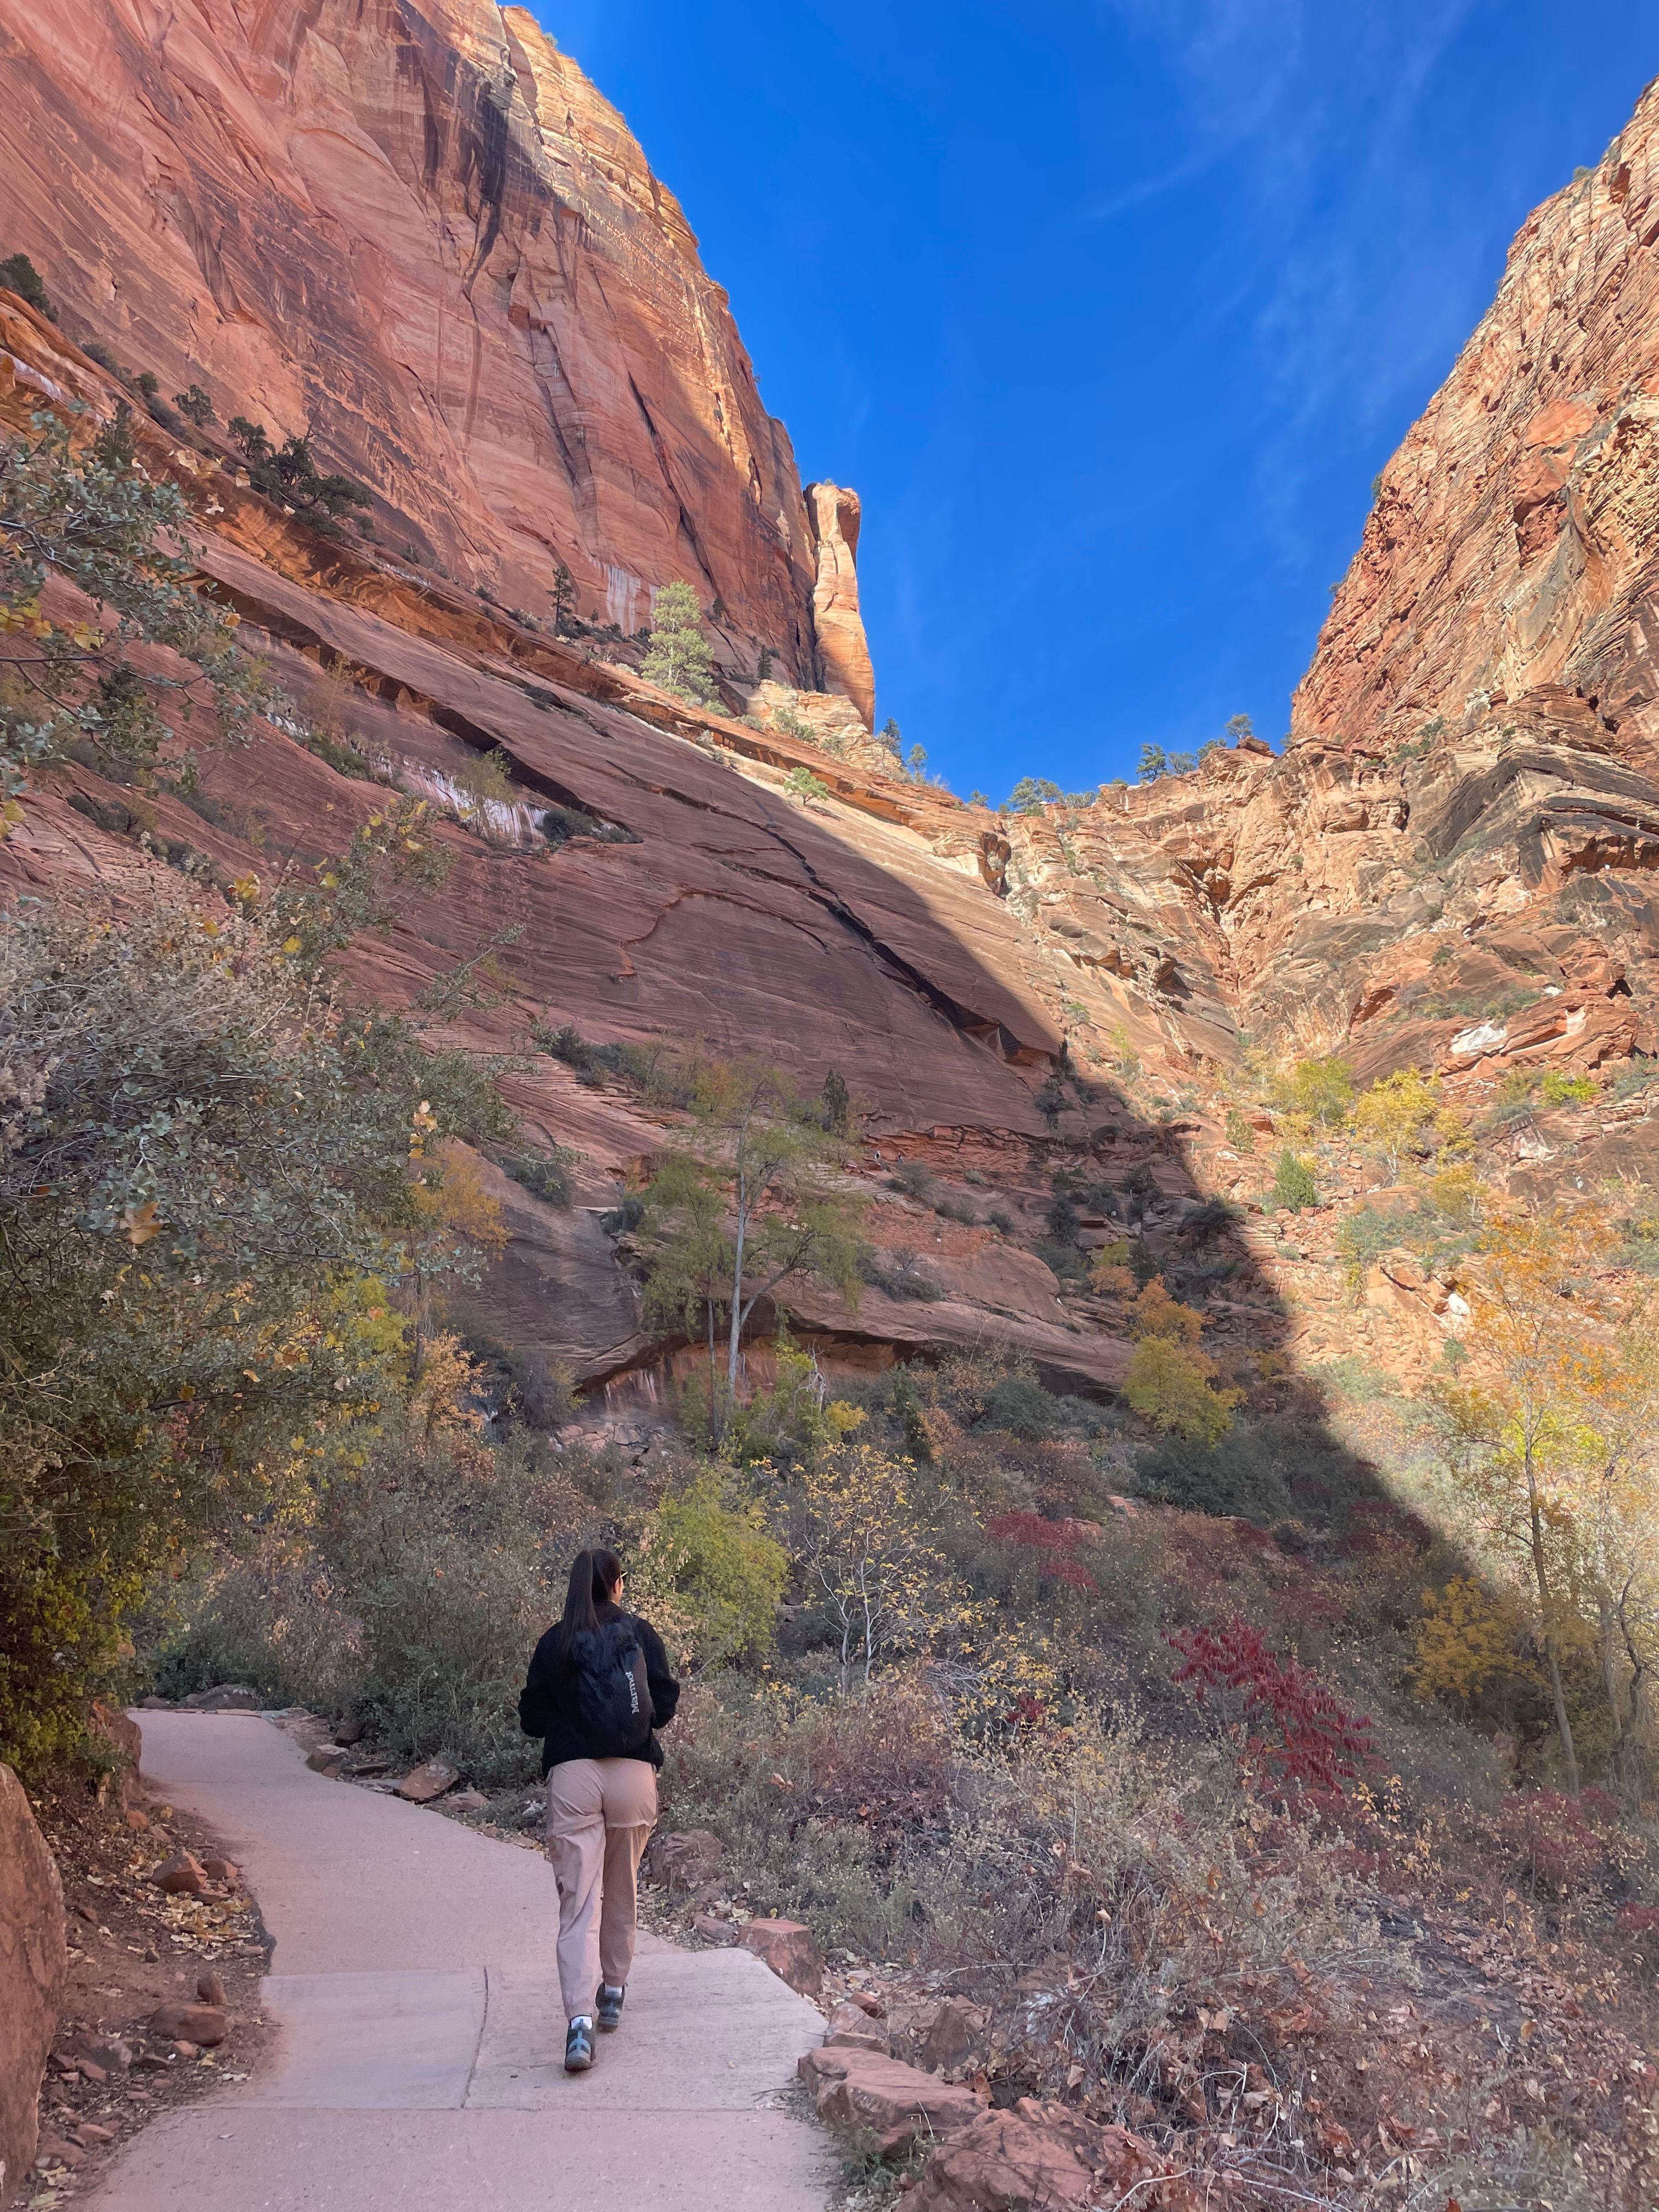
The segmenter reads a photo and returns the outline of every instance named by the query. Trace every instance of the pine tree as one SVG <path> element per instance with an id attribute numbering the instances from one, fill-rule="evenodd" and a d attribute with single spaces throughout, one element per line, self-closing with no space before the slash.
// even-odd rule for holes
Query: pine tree
<path id="1" fill-rule="evenodd" d="M 646 678 L 697 705 L 709 705 L 715 700 L 711 651 L 701 629 L 701 612 L 696 592 L 690 584 L 678 580 L 663 586 L 655 596 L 651 640 L 641 670 Z"/>
<path id="2" fill-rule="evenodd" d="M 574 609 L 575 587 L 572 572 L 562 559 L 556 566 L 553 582 L 554 629 L 556 637 L 564 635 Z"/>

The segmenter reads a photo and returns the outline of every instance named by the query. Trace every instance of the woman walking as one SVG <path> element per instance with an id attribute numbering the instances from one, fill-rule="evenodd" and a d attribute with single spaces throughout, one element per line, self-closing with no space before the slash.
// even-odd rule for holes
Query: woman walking
<path id="1" fill-rule="evenodd" d="M 531 1661 L 519 1713 L 524 1733 L 544 1737 L 543 1771 L 547 1778 L 547 1837 L 559 1893 L 558 1968 L 568 2029 L 564 2065 L 573 2074 L 593 2063 L 595 2032 L 618 2028 L 636 1932 L 638 1866 L 657 1814 L 656 1773 L 663 1757 L 654 1730 L 673 1718 L 680 1692 L 659 1637 L 647 1622 L 621 1610 L 624 1569 L 615 1552 L 599 1549 L 580 1551 L 572 1566 L 562 1619 L 542 1636 Z"/>

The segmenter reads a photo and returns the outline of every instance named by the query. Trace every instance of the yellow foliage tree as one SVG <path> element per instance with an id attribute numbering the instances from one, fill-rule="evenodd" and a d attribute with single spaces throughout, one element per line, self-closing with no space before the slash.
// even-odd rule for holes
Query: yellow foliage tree
<path id="1" fill-rule="evenodd" d="M 1124 1396 L 1133 1410 L 1161 1430 L 1212 1448 L 1229 1429 L 1241 1392 L 1215 1387 L 1215 1364 L 1198 1347 L 1203 1322 L 1196 1310 L 1174 1299 L 1158 1277 L 1152 1278 L 1135 1300 L 1130 1328 L 1138 1342 L 1125 1376 Z"/>
<path id="2" fill-rule="evenodd" d="M 1352 1127 L 1358 1141 L 1376 1150 L 1387 1162 L 1392 1180 L 1398 1181 L 1402 1161 L 1414 1152 L 1431 1150 L 1433 1140 L 1429 1133 L 1441 1109 L 1441 1089 L 1437 1079 L 1428 1077 L 1415 1068 L 1402 1068 L 1378 1080 L 1362 1094 L 1352 1109 Z"/>
<path id="3" fill-rule="evenodd" d="M 1504 1673 L 1522 1674 L 1531 1672 L 1519 1654 L 1520 1617 L 1513 1598 L 1505 1592 L 1489 1590 L 1472 1577 L 1452 1577 L 1443 1591 L 1425 1590 L 1411 1673 L 1415 1687 L 1425 1698 L 1471 1704 L 1491 1682 Z"/>
<path id="4" fill-rule="evenodd" d="M 436 1286 L 445 1276 L 471 1274 L 481 1257 L 495 1258 L 505 1249 L 508 1238 L 500 1204 L 489 1189 L 479 1155 L 457 1140 L 446 1140 L 428 1154 L 418 1115 L 412 1146 L 415 1227 L 405 1245 L 405 1271 L 414 1307 L 414 1353 L 417 1373 L 424 1358 L 426 1340 L 436 1308 Z"/>
<path id="5" fill-rule="evenodd" d="M 478 1364 L 454 1334 L 445 1332 L 431 1337 L 424 1346 L 408 1402 L 409 1419 L 413 1430 L 428 1442 L 441 1435 L 460 1439 L 477 1437 L 485 1425 L 485 1418 L 474 1401 L 480 1380 Z"/>
<path id="6" fill-rule="evenodd" d="M 1443 1388 L 1440 1396 L 1455 1446 L 1453 1471 L 1490 1535 L 1525 1565 L 1537 1597 L 1551 1692 L 1566 1782 L 1575 1796 L 1580 1788 L 1579 1764 L 1564 1681 L 1563 1651 L 1577 1625 L 1562 1578 L 1571 1571 L 1570 1549 L 1594 1491 L 1587 1435 L 1595 1433 L 1590 1409 L 1603 1385 L 1605 1357 L 1622 1316 L 1606 1273 L 1607 1231 L 1604 1219 L 1565 1204 L 1506 1215 L 1489 1227 L 1471 1278 L 1470 1380 Z"/>
<path id="7" fill-rule="evenodd" d="M 837 1628 L 841 1694 L 846 1697 L 856 1672 L 866 1686 L 879 1662 L 948 1627 L 961 1614 L 967 1601 L 916 1505 L 915 1464 L 867 1445 L 850 1445 L 808 1468 L 801 1486 L 805 1524 L 801 1548 L 809 1577 Z"/>
<path id="8" fill-rule="evenodd" d="M 1192 1346 L 1200 1343 L 1203 1323 L 1199 1311 L 1174 1299 L 1159 1276 L 1154 1276 L 1141 1291 L 1131 1307 L 1130 1332 L 1137 1340 L 1162 1338 L 1176 1344 Z"/>
<path id="9" fill-rule="evenodd" d="M 1638 1759 L 1651 1747 L 1655 1733 L 1654 1689 L 1659 1662 L 1659 1330 L 1650 1299 L 1635 1304 L 1606 1339 L 1591 1345 L 1576 1369 L 1576 1407 L 1583 1479 L 1578 1515 L 1577 1560 L 1595 1613 L 1594 1632 L 1611 1729 L 1611 1759 L 1616 1777 L 1632 1798 L 1643 1794 Z"/>

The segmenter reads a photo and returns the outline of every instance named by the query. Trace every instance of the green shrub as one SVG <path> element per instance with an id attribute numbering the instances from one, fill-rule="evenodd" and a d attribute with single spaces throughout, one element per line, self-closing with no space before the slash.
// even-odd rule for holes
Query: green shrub
<path id="1" fill-rule="evenodd" d="M 428 1099 L 434 1136 L 451 1129 L 437 1070 L 394 1023 L 335 1028 L 309 976 L 253 921 L 164 902 L 125 914 L 119 931 L 75 918 L 14 917 L 0 933 L 0 1066 L 12 1071 L 15 1120 L 0 1165 L 0 1717 L 6 1757 L 32 1763 L 73 1744 L 86 1698 L 111 1680 L 130 1617 L 160 1576 L 203 1538 L 277 1508 L 333 1432 L 388 1394 L 387 1364 L 402 1341 L 355 1287 L 398 1261 L 398 1240 L 419 1228 L 407 1162 L 416 1109 Z"/>
<path id="2" fill-rule="evenodd" d="M 1146 1498 L 1187 1510 L 1221 1516 L 1238 1516 L 1264 1526 L 1289 1516 L 1294 1510 L 1289 1488 L 1271 1452 L 1263 1449 L 1257 1432 L 1240 1424 L 1212 1444 L 1170 1434 L 1139 1455 L 1136 1463 L 1137 1486 Z"/>
<path id="3" fill-rule="evenodd" d="M 569 1170 L 576 1156 L 556 1146 L 546 1153 L 510 1155 L 500 1164 L 510 1177 L 543 1202 L 562 1208 L 569 1206 L 571 1193 Z"/>
<path id="4" fill-rule="evenodd" d="M 1552 1069 L 1544 1074 L 1541 1085 L 1541 1099 L 1545 1107 L 1552 1108 L 1567 1104 L 1581 1104 L 1591 1103 L 1597 1095 L 1597 1086 L 1594 1079 L 1586 1073 L 1573 1074 Z"/>
<path id="5" fill-rule="evenodd" d="M 696 594 L 690 584 L 677 580 L 664 585 L 654 595 L 649 645 L 641 665 L 641 673 L 649 681 L 681 696 L 692 704 L 707 706 L 716 699 L 712 653 L 701 626 L 702 614 Z"/>
<path id="6" fill-rule="evenodd" d="M 684 1658 L 704 1668 L 766 1656 L 775 1641 L 777 1611 L 790 1575 L 787 1553 L 764 1529 L 754 1508 L 729 1500 L 716 1474 L 708 1471 L 680 1494 L 663 1500 L 649 1522 L 648 1545 L 653 1576 L 676 1594 L 689 1636 Z"/>
<path id="7" fill-rule="evenodd" d="M 936 1188 L 934 1177 L 924 1162 L 916 1158 L 897 1161 L 890 1177 L 890 1183 L 908 1196 L 920 1201 L 930 1203 Z"/>
<path id="8" fill-rule="evenodd" d="M 11 291 L 49 319 L 56 319 L 44 282 L 29 257 L 20 252 L 0 259 L 0 287 Z"/>
<path id="9" fill-rule="evenodd" d="M 372 505 L 371 495 L 363 486 L 345 475 L 319 471 L 307 434 L 290 437 L 280 447 L 274 445 L 263 426 L 239 415 L 231 418 L 227 427 L 231 436 L 242 450 L 252 484 L 269 500 L 294 508 L 314 527 L 337 535 L 339 517 L 351 510 Z"/>
<path id="10" fill-rule="evenodd" d="M 1486 1113 L 1480 1126 L 1484 1133 L 1498 1129 L 1530 1116 L 1539 1079 L 1537 1070 L 1518 1067 L 1509 1070 L 1498 1085 Z"/>
<path id="11" fill-rule="evenodd" d="M 1269 1203 L 1275 1207 L 1286 1208 L 1297 1212 L 1318 1204 L 1318 1186 L 1311 1166 L 1287 1146 L 1281 1151 L 1277 1164 L 1274 1179 L 1268 1194 Z"/>
<path id="12" fill-rule="evenodd" d="M 1032 1375 L 1014 1372 L 996 1382 L 986 1398 L 980 1424 L 1032 1441 L 1052 1437 L 1060 1427 L 1061 1402 Z"/>

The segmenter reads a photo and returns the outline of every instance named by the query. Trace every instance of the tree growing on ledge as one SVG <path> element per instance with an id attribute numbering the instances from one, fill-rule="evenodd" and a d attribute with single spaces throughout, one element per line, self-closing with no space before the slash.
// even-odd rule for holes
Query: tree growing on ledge
<path id="1" fill-rule="evenodd" d="M 696 1075 L 690 1143 L 666 1156 L 646 1196 L 647 1313 L 659 1323 L 678 1322 L 707 1344 L 712 1426 L 718 1436 L 735 1401 L 744 1331 L 760 1301 L 774 1297 L 793 1279 L 834 1285 L 851 1306 L 856 1303 L 859 1207 L 836 1186 L 848 1149 L 846 1138 L 826 1124 L 821 1100 L 802 1102 L 783 1073 L 761 1060 L 707 1063 Z"/>
<path id="2" fill-rule="evenodd" d="M 653 627 L 641 671 L 646 678 L 701 707 L 715 702 L 711 651 L 701 629 L 701 613 L 696 592 L 689 583 L 677 580 L 662 586 L 654 598 Z"/>
<path id="3" fill-rule="evenodd" d="M 567 634 L 575 611 L 576 589 L 572 574 L 568 565 L 562 560 L 556 564 L 553 580 L 554 630 L 556 638 Z"/>
<path id="4" fill-rule="evenodd" d="M 349 509 L 367 509 L 373 502 L 366 488 L 343 474 L 319 471 L 307 434 L 291 436 L 280 447 L 275 446 L 263 426 L 240 416 L 231 417 L 227 428 L 245 455 L 251 481 L 264 496 L 295 510 L 314 526 L 332 532 L 341 516 Z"/>

